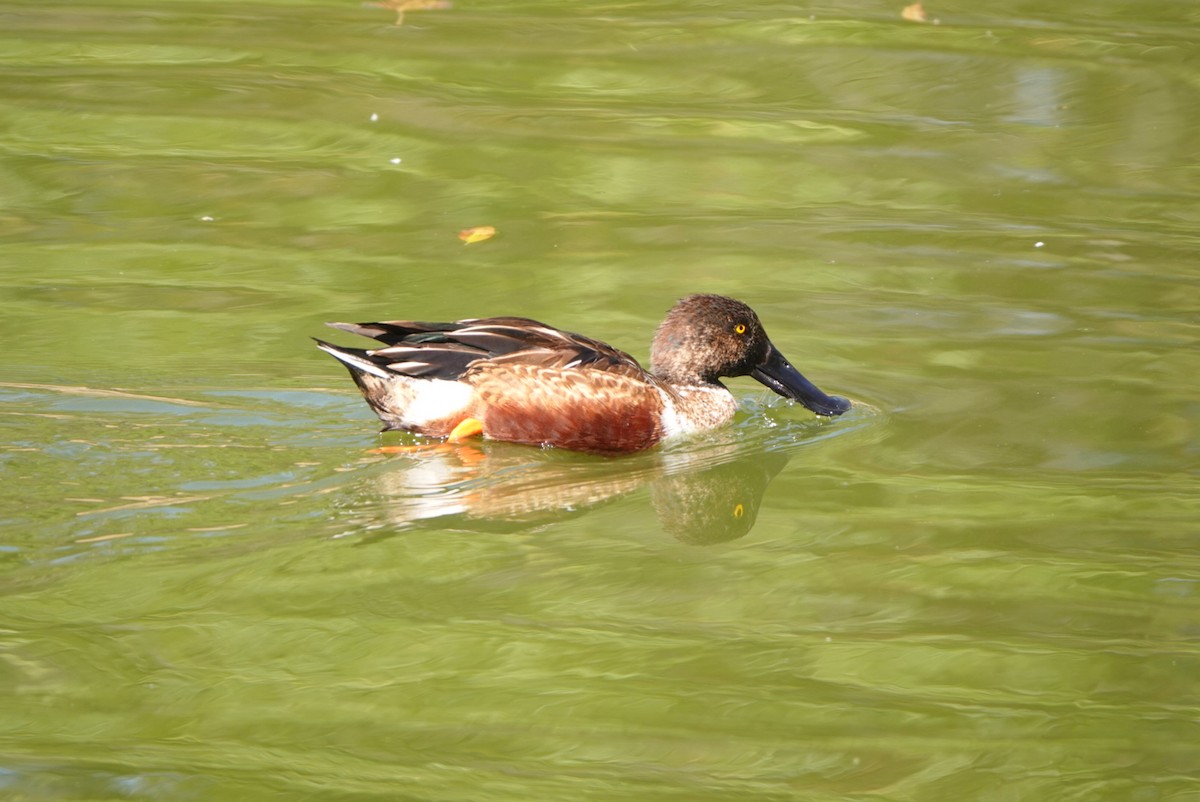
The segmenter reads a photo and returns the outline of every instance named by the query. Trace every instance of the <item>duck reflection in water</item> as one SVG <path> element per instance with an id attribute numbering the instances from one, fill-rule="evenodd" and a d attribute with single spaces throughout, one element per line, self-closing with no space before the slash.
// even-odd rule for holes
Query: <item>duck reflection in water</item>
<path id="1" fill-rule="evenodd" d="M 748 376 L 826 420 L 850 411 L 851 401 L 824 393 L 792 366 L 768 337 L 756 313 L 745 303 L 720 295 L 698 294 L 684 297 L 669 310 L 653 337 L 650 370 L 609 344 L 521 317 L 491 317 L 440 323 L 405 320 L 368 323 L 331 323 L 334 328 L 374 339 L 384 347 L 353 349 L 318 340 L 316 345 L 343 364 L 387 430 L 399 430 L 448 441 L 408 466 L 381 474 L 380 483 L 394 518 L 401 523 L 454 517 L 477 528 L 485 521 L 529 526 L 541 519 L 561 519 L 648 484 L 654 509 L 664 529 L 688 542 L 712 542 L 740 537 L 754 525 L 762 492 L 787 459 L 735 440 L 737 432 L 725 427 L 734 417 L 739 404 L 720 379 Z M 483 451 L 463 444 L 478 434 L 489 440 L 609 455 L 649 452 L 623 460 L 598 462 L 547 451 L 541 460 L 530 460 L 529 452 L 498 445 Z M 683 434 L 709 438 L 708 443 L 670 447 Z M 424 482 L 430 493 L 414 492 Z"/>
<path id="2" fill-rule="evenodd" d="M 572 459 L 570 455 L 545 452 L 546 460 L 531 461 L 527 450 L 502 445 L 482 450 L 471 445 L 415 445 L 409 458 L 392 458 L 374 478 L 374 490 L 384 497 L 383 512 L 389 526 L 406 530 L 429 527 L 454 530 L 500 533 L 521 532 L 585 515 L 608 502 L 648 486 L 651 506 L 662 530 L 681 541 L 698 545 L 718 543 L 742 537 L 753 528 L 766 487 L 788 462 L 788 456 L 778 451 L 761 452 L 731 441 L 690 452 L 659 452 L 616 462 Z"/>

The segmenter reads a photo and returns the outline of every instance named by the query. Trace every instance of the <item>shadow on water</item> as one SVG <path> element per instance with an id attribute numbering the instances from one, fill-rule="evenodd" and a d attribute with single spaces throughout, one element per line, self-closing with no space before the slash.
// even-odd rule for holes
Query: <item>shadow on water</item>
<path id="1" fill-rule="evenodd" d="M 517 533 L 584 516 L 610 502 L 647 489 L 649 515 L 663 531 L 682 542 L 701 546 L 742 538 L 754 527 L 765 490 L 797 453 L 819 441 L 860 429 L 874 414 L 869 406 L 839 421 L 778 422 L 769 416 L 787 402 L 751 404 L 749 413 L 738 424 L 637 455 L 608 458 L 498 443 L 448 444 L 407 441 L 362 484 L 361 491 L 380 500 L 366 506 L 373 518 L 364 528 L 374 530 L 367 542 L 418 528 L 497 533 Z"/>

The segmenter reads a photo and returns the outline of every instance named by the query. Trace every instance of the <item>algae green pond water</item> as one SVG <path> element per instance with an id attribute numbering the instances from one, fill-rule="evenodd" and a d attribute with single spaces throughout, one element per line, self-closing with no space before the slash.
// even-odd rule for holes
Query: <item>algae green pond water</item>
<path id="1" fill-rule="evenodd" d="M 798 800 L 1200 801 L 1200 58 L 1200 6 L 1191 2 L 925 3 L 926 23 L 902 19 L 903 3 L 470 1 L 397 14 L 351 0 L 22 2 L 0 3 L 0 799 L 36 800 L 415 800 L 439 802 Z M 326 321 L 524 315 L 612 342 L 645 361 L 652 329 L 676 298 L 697 291 L 731 294 L 755 306 L 778 347 L 821 388 L 857 402 L 844 418 L 821 420 L 745 378 L 729 381 L 742 409 L 730 427 L 617 460 L 498 443 L 377 453 L 378 445 L 423 445 L 379 428 L 341 367 L 311 345 Z M 464 246 L 458 231 L 487 224 L 497 236 Z"/>

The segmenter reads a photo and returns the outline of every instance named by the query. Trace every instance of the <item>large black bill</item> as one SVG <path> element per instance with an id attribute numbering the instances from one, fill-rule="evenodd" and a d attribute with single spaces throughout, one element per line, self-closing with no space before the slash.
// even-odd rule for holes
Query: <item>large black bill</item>
<path id="1" fill-rule="evenodd" d="M 822 416 L 835 416 L 843 414 L 851 408 L 851 402 L 845 398 L 827 395 L 796 370 L 773 345 L 769 345 L 767 357 L 763 362 L 751 371 L 751 376 L 781 396 L 797 401 L 816 414 Z"/>

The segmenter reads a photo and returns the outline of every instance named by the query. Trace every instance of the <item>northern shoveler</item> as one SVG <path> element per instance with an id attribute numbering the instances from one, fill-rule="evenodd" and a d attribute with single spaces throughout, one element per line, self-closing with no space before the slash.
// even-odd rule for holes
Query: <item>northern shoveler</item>
<path id="1" fill-rule="evenodd" d="M 343 362 L 387 430 L 401 430 L 457 440 L 480 433 L 491 439 L 609 454 L 639 451 L 675 435 L 721 426 L 732 418 L 738 404 L 720 377 L 751 376 L 781 396 L 798 401 L 819 416 L 839 416 L 852 406 L 847 399 L 826 395 L 799 373 L 770 342 L 755 312 L 744 303 L 719 295 L 697 294 L 678 301 L 657 329 L 651 348 L 651 371 L 646 371 L 633 357 L 603 342 L 519 317 L 496 317 L 441 323 L 402 321 L 367 323 L 329 323 L 334 328 L 376 339 L 387 347 L 370 350 L 343 348 L 317 339 L 317 346 Z"/>

